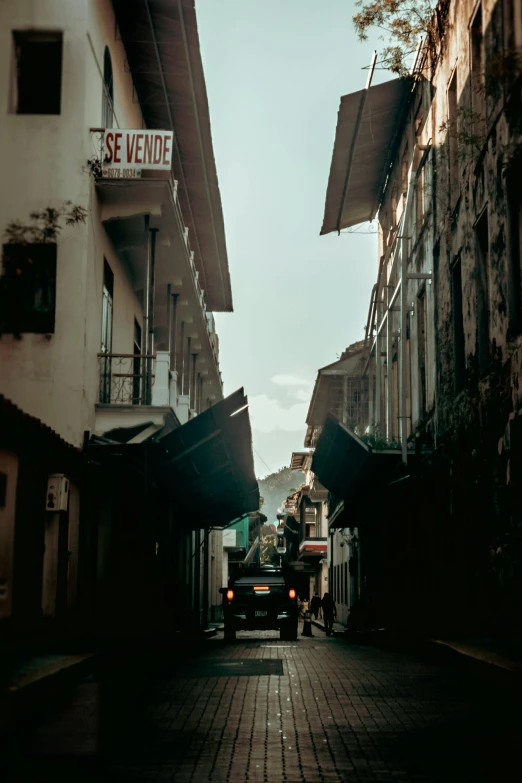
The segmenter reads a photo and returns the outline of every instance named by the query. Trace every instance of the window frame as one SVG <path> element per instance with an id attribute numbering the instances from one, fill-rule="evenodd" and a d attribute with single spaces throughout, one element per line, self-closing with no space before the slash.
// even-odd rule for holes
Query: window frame
<path id="1" fill-rule="evenodd" d="M 45 243 L 5 243 L 2 248 L 2 264 L 0 280 L 0 310 L 7 314 L 3 318 L 0 311 L 0 333 L 19 335 L 24 334 L 54 334 L 56 325 L 57 273 L 57 245 L 54 241 Z M 39 289 L 41 298 L 48 298 L 47 308 L 36 308 Z M 41 284 L 47 282 L 47 291 L 44 290 Z M 28 282 L 28 287 L 24 291 L 23 282 Z M 40 289 L 36 288 L 40 280 Z M 5 303 L 1 304 L 5 296 Z M 29 304 L 32 298 L 33 305 Z"/>
<path id="2" fill-rule="evenodd" d="M 9 113 L 24 116 L 60 116 L 62 112 L 64 61 L 64 38 L 63 31 L 57 30 L 12 29 L 11 33 L 12 49 L 10 94 L 9 95 Z M 56 91 L 54 95 L 54 102 L 50 101 L 48 108 L 42 111 L 43 103 L 38 107 L 38 99 L 42 100 L 42 90 L 38 89 L 39 82 L 44 74 L 38 69 L 39 79 L 33 80 L 37 70 L 33 63 L 33 77 L 25 72 L 26 67 L 30 71 L 30 67 L 26 61 L 28 54 L 23 52 L 31 43 L 40 47 L 46 44 L 59 44 L 59 54 L 56 58 L 56 67 L 59 72 L 59 79 Z M 23 81 L 31 82 L 36 80 L 36 86 L 32 94 L 24 93 Z M 44 58 L 47 62 L 47 67 L 49 71 L 49 58 Z"/>

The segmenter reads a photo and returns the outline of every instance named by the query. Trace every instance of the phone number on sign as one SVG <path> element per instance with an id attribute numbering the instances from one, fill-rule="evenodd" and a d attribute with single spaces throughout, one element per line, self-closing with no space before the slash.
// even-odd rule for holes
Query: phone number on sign
<path id="1" fill-rule="evenodd" d="M 103 168 L 103 177 L 110 178 L 141 178 L 141 169 L 129 168 L 122 169 L 118 168 Z"/>

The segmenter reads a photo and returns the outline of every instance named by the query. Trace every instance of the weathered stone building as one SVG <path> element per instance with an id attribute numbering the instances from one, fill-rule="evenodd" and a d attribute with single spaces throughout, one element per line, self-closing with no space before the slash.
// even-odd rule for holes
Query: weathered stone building
<path id="1" fill-rule="evenodd" d="M 360 528 L 366 612 L 379 622 L 458 628 L 517 629 L 522 610 L 522 516 L 519 495 L 522 482 L 522 243 L 522 89 L 522 4 L 517 0 L 440 2 L 409 77 L 370 87 L 341 99 L 322 234 L 379 217 L 379 275 L 372 294 L 367 332 L 370 426 L 367 432 L 373 455 L 365 455 L 368 487 L 383 489 L 370 497 L 346 482 L 344 524 Z M 378 451 L 390 453 L 387 470 L 377 469 Z M 352 441 L 354 465 L 363 446 Z M 402 469 L 392 457 L 394 450 L 401 453 Z M 319 473 L 322 482 L 330 488 L 328 475 Z"/>

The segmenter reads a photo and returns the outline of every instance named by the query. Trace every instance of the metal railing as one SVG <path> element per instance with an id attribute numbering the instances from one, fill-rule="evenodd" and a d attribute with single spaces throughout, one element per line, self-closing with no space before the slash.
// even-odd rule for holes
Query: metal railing
<path id="1" fill-rule="evenodd" d="M 150 405 L 152 401 L 152 388 L 154 381 L 154 356 L 145 354 L 125 354 L 99 353 L 99 402 L 103 404 L 138 405 Z"/>

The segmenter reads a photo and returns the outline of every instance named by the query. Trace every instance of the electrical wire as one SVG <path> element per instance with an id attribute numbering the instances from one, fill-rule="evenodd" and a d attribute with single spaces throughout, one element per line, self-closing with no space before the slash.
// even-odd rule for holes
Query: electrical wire
<path id="1" fill-rule="evenodd" d="M 265 466 L 270 472 L 270 474 L 275 475 L 277 471 L 273 471 L 270 467 L 261 456 L 253 446 L 253 450 L 258 457 L 263 463 Z M 280 479 L 276 478 L 276 479 L 287 495 L 288 495 L 288 490 L 282 483 Z"/>

